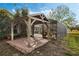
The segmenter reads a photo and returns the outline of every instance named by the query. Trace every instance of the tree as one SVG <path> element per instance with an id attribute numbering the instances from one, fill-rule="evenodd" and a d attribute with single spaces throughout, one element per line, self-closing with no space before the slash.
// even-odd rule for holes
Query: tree
<path id="1" fill-rule="evenodd" d="M 59 6 L 55 9 L 50 10 L 52 11 L 48 14 L 48 19 L 53 19 L 49 21 L 56 20 L 59 22 L 63 23 L 68 26 L 71 26 L 69 25 L 73 22 L 71 21 L 74 21 L 76 15 L 66 6 L 65 5 L 61 5 Z"/>
<path id="2" fill-rule="evenodd" d="M 67 28 L 74 27 L 76 26 L 77 21 L 73 19 L 75 19 L 76 18 L 68 17 L 66 20 L 65 18 L 63 22 Z"/>

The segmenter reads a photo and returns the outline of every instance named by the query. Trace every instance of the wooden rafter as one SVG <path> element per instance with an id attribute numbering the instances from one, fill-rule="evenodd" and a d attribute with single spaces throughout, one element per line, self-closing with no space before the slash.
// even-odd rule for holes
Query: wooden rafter
<path id="1" fill-rule="evenodd" d="M 26 25 L 28 25 L 28 22 L 27 21 L 23 19 Z"/>
<path id="2" fill-rule="evenodd" d="M 40 15 L 40 16 L 42 20 L 45 18 L 43 14 Z"/>
<path id="3" fill-rule="evenodd" d="M 45 22 L 49 23 L 49 22 L 41 19 L 35 18 L 37 17 L 27 16 L 30 18 L 38 21 Z"/>
<path id="4" fill-rule="evenodd" d="M 36 20 L 33 20 L 31 24 L 31 27 L 33 25 Z"/>

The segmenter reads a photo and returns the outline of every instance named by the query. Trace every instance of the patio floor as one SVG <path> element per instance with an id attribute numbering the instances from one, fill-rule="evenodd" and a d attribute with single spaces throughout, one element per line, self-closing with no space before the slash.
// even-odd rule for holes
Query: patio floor
<path id="1" fill-rule="evenodd" d="M 25 54 L 29 53 L 36 49 L 37 48 L 42 46 L 48 42 L 48 40 L 47 39 L 39 38 L 35 38 L 35 41 L 34 38 L 26 39 L 28 38 L 18 38 L 20 39 L 16 39 L 12 41 L 6 41 L 7 43 L 15 48 L 21 52 Z M 28 41 L 29 43 L 31 46 L 28 46 Z"/>

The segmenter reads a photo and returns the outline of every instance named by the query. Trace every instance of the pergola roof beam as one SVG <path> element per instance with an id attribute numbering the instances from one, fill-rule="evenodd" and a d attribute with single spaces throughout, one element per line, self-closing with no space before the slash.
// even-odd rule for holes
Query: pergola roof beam
<path id="1" fill-rule="evenodd" d="M 49 22 L 41 19 L 35 18 L 37 17 L 27 16 L 30 18 L 38 21 L 45 22 L 49 23 Z"/>

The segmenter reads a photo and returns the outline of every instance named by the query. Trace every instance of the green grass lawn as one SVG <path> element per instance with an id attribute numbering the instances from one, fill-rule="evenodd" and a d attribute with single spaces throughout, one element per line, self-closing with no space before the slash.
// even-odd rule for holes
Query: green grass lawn
<path id="1" fill-rule="evenodd" d="M 75 33 L 77 32 L 73 33 L 68 33 L 68 35 L 64 38 L 67 42 L 67 47 L 71 49 L 71 51 L 66 53 L 67 56 L 67 54 L 70 55 L 79 55 L 79 32 Z"/>

